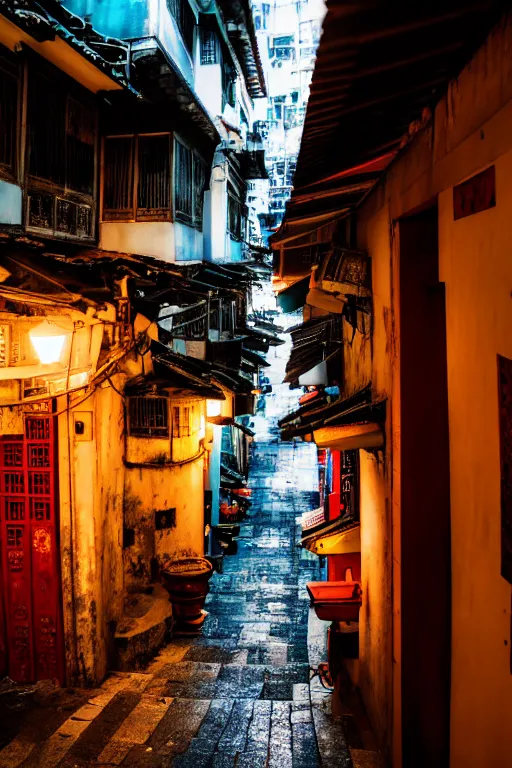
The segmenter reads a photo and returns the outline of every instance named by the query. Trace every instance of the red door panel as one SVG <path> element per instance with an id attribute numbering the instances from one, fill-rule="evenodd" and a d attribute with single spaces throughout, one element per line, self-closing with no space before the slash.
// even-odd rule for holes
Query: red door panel
<path id="1" fill-rule="evenodd" d="M 60 611 L 61 596 L 58 563 L 56 484 L 56 459 L 53 417 L 39 414 L 25 416 L 24 435 L 6 436 L 0 439 L 0 544 L 2 552 L 1 562 L 5 621 L 4 640 L 9 677 L 20 682 L 56 678 L 63 682 L 63 650 Z"/>

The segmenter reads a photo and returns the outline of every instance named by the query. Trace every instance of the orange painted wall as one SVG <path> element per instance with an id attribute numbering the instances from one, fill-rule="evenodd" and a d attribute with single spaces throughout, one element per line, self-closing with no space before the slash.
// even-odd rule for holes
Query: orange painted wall
<path id="1" fill-rule="evenodd" d="M 396 219 L 437 198 L 439 213 L 440 279 L 446 283 L 450 448 L 453 585 L 451 733 L 451 767 L 456 768 L 497 768 L 509 764 L 512 753 L 512 677 L 510 673 L 510 623 L 511 587 L 500 577 L 500 520 L 498 415 L 496 354 L 512 357 L 512 60 L 512 23 L 504 24 L 496 29 L 436 108 L 435 119 L 414 139 L 367 200 L 358 215 L 358 246 L 367 249 L 372 259 L 374 302 L 374 334 L 370 355 L 358 345 L 346 347 L 346 367 L 351 392 L 368 379 L 368 356 L 371 362 L 371 379 L 376 393 L 388 396 L 387 443 L 382 473 L 369 464 L 362 473 L 362 572 L 369 588 L 371 634 L 361 630 L 361 688 L 379 738 L 392 750 L 394 768 L 401 766 L 400 639 L 400 589 L 399 405 L 400 339 L 397 334 L 400 300 L 396 278 L 399 248 L 396 238 Z M 496 208 L 455 222 L 453 218 L 453 186 L 491 164 L 496 166 Z M 392 647 L 392 702 L 386 701 L 389 690 L 380 685 L 386 674 L 375 637 L 388 637 L 380 649 Z M 387 576 L 392 578 L 393 600 L 383 611 L 380 595 L 373 611 L 374 589 Z M 391 705 L 392 730 L 388 731 L 376 713 Z M 389 559 L 374 557 L 375 549 L 393 546 Z"/>

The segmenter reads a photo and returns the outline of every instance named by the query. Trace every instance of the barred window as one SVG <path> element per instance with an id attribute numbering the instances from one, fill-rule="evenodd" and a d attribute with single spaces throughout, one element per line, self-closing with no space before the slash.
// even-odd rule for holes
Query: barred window
<path id="1" fill-rule="evenodd" d="M 224 109 L 227 104 L 235 108 L 236 100 L 236 74 L 232 66 L 228 62 L 224 62 L 221 70 L 222 84 L 222 109 Z"/>
<path id="2" fill-rule="evenodd" d="M 133 214 L 134 155 L 134 136 L 118 138 L 106 138 L 104 148 L 104 206 L 103 215 L 106 220 L 126 218 L 131 218 Z"/>
<path id="3" fill-rule="evenodd" d="M 170 210 L 170 138 L 168 134 L 163 136 L 139 136 L 138 141 L 138 186 L 137 219 L 160 218 L 162 213 Z"/>
<path id="4" fill-rule="evenodd" d="M 168 399 L 164 397 L 129 397 L 129 434 L 133 436 L 148 437 L 167 437 L 169 434 L 168 415 Z"/>
<path id="5" fill-rule="evenodd" d="M 192 152 L 179 141 L 175 141 L 175 212 L 176 218 L 186 222 L 191 222 L 193 217 L 192 188 Z"/>
<path id="6" fill-rule="evenodd" d="M 219 63 L 219 53 L 216 35 L 214 31 L 202 28 L 201 30 L 200 45 L 201 45 L 200 52 L 200 59 L 201 65 L 211 65 Z"/>
<path id="7" fill-rule="evenodd" d="M 154 221 L 169 220 L 171 215 L 170 134 L 161 135 L 145 135 L 122 137 L 109 137 L 105 139 L 104 150 L 104 177 L 103 220 L 123 220 Z"/>
<path id="8" fill-rule="evenodd" d="M 19 77 L 17 67 L 0 57 L 0 124 L 2 128 L 0 135 L 0 168 L 11 176 L 16 173 L 16 159 L 18 112 L 18 93 Z"/>
<path id="9" fill-rule="evenodd" d="M 175 140 L 174 158 L 175 196 L 175 219 L 201 229 L 202 224 L 204 195 L 206 180 L 206 167 L 202 159 L 179 140 Z"/>
<path id="10" fill-rule="evenodd" d="M 230 191 L 228 191 L 228 229 L 230 234 L 235 240 L 243 240 L 244 219 L 243 212 L 243 206 L 240 200 Z"/>
<path id="11" fill-rule="evenodd" d="M 192 424 L 192 415 L 194 408 L 189 406 L 174 406 L 172 410 L 172 419 L 173 417 L 172 432 L 173 438 L 189 437 L 193 433 Z"/>
<path id="12" fill-rule="evenodd" d="M 93 108 L 68 95 L 62 85 L 54 82 L 44 74 L 32 70 L 29 75 L 27 113 L 28 119 L 28 173 L 33 177 L 51 182 L 89 196 L 93 196 L 95 161 L 96 112 Z"/>
<path id="13" fill-rule="evenodd" d="M 191 54 L 193 47 L 195 21 L 195 17 L 188 0 L 167 0 L 168 7 L 170 12 L 174 18 L 181 33 L 186 46 Z"/>

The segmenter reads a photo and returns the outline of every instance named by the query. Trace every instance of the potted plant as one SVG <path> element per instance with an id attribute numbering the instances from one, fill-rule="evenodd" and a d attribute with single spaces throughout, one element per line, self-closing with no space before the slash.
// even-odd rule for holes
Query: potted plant
<path id="1" fill-rule="evenodd" d="M 177 631 L 188 631 L 195 632 L 200 631 L 205 615 L 203 609 L 209 589 L 208 582 L 214 572 L 211 564 L 206 558 L 183 558 L 166 564 L 162 569 L 160 574 L 163 585 L 168 592 L 173 609 L 173 613 Z"/>

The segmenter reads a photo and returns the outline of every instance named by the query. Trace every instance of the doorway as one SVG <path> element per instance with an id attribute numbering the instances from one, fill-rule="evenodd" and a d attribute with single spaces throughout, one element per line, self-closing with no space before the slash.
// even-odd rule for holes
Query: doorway
<path id="1" fill-rule="evenodd" d="M 443 768 L 449 765 L 451 638 L 451 593 L 450 484 L 445 288 L 439 281 L 438 218 L 436 206 L 399 221 L 400 255 L 400 304 L 401 476 L 401 681 L 402 759 L 403 768 Z"/>
<path id="2" fill-rule="evenodd" d="M 39 414 L 23 415 L 23 434 L 0 436 L 0 569 L 3 609 L 3 657 L 4 671 L 16 682 L 24 683 L 53 678 L 63 682 L 63 650 L 61 616 L 61 592 L 59 572 L 56 435 L 55 417 Z"/>

